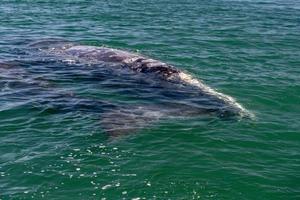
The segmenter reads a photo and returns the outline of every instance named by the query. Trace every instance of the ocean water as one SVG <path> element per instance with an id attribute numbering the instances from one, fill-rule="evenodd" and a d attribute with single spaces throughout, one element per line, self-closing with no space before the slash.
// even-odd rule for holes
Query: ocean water
<path id="1" fill-rule="evenodd" d="M 2 0 L 0 6 L 0 112 L 0 199 L 85 199 L 269 199 L 300 199 L 300 8 L 300 1 L 294 0 L 152 0 Z M 103 45 L 140 53 L 169 63 L 192 74 L 217 90 L 233 97 L 255 115 L 255 119 L 225 120 L 212 116 L 163 120 L 150 125 L 133 133 L 110 138 L 100 125 L 103 102 L 112 102 L 116 105 L 123 104 L 135 104 L 145 100 L 149 92 L 129 81 L 129 75 L 106 82 L 106 73 L 94 67 L 40 55 L 30 49 L 28 44 L 49 38 L 57 38 L 81 44 L 97 46 Z M 138 91 L 139 96 L 131 91 Z"/>

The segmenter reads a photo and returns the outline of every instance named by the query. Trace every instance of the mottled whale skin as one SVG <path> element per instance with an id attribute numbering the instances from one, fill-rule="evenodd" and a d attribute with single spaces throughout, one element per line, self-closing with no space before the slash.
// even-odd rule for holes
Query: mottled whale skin
<path id="1" fill-rule="evenodd" d="M 124 67 L 139 73 L 149 74 L 153 74 L 159 77 L 164 80 L 183 84 L 191 86 L 198 90 L 205 95 L 210 96 L 224 105 L 222 108 L 228 115 L 228 112 L 233 115 L 244 117 L 253 117 L 253 115 L 249 112 L 233 98 L 229 96 L 219 92 L 204 84 L 202 81 L 195 78 L 193 76 L 186 72 L 166 63 L 153 59 L 147 57 L 136 53 L 133 53 L 122 50 L 105 47 L 88 46 L 82 45 L 78 45 L 71 43 L 66 42 L 62 44 L 47 45 L 47 51 L 57 55 L 71 59 L 79 60 L 88 62 L 93 63 L 101 62 L 116 63 L 120 64 Z"/>
<path id="2" fill-rule="evenodd" d="M 138 54 L 122 50 L 105 47 L 100 47 L 74 44 L 70 42 L 45 40 L 31 44 L 30 46 L 42 53 L 41 58 L 45 55 L 71 64 L 74 63 L 102 68 L 105 67 L 117 72 L 120 68 L 124 71 L 133 72 L 128 74 L 126 73 L 118 77 L 123 84 L 128 79 L 142 78 L 157 85 L 148 92 L 156 93 L 153 89 L 157 91 L 159 95 L 155 96 L 156 100 L 152 101 L 152 98 L 148 103 L 142 104 L 126 105 L 116 106 L 112 109 L 101 114 L 100 124 L 105 132 L 111 135 L 120 135 L 133 132 L 140 129 L 148 126 L 153 122 L 163 119 L 187 117 L 196 117 L 204 115 L 215 115 L 221 118 L 229 119 L 254 118 L 253 114 L 247 110 L 233 98 L 217 91 L 206 85 L 200 80 L 194 77 L 186 71 L 179 69 L 167 63 Z M 141 85 L 132 85 L 135 87 L 148 87 L 147 84 Z M 107 80 L 115 78 L 107 75 Z M 144 94 L 140 94 L 142 99 Z M 88 66 L 87 70 L 92 69 Z"/>

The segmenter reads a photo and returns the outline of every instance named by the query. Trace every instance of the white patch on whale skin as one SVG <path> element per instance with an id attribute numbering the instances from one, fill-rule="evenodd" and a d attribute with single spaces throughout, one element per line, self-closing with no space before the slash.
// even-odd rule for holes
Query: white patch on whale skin
<path id="1" fill-rule="evenodd" d="M 199 80 L 195 78 L 190 75 L 183 72 L 179 72 L 178 75 L 179 79 L 185 83 L 199 88 L 203 91 L 208 94 L 210 94 L 222 100 L 223 100 L 238 110 L 240 115 L 243 117 L 248 117 L 252 119 L 256 118 L 255 117 L 255 115 L 244 108 L 243 106 L 236 102 L 236 100 L 230 96 L 226 95 L 215 90 L 204 84 Z"/>
<path id="2" fill-rule="evenodd" d="M 134 56 L 136 57 L 130 57 L 123 60 L 123 63 L 127 64 L 131 64 L 135 62 L 135 61 L 139 59 L 139 56 Z"/>

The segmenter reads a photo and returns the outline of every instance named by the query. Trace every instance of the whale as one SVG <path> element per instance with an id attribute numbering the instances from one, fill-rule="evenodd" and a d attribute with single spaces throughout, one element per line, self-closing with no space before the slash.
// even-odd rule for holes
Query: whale
<path id="1" fill-rule="evenodd" d="M 66 41 L 55 41 L 48 40 L 31 43 L 29 46 L 43 55 L 49 55 L 62 62 L 73 63 L 79 63 L 83 65 L 109 69 L 112 73 L 111 78 L 122 72 L 119 78 L 120 86 L 126 89 L 127 85 L 126 82 L 136 78 L 140 88 L 146 92 L 138 95 L 141 99 L 152 94 L 149 93 L 160 93 L 154 97 L 158 97 L 157 101 L 139 104 L 119 106 L 112 106 L 114 109 L 102 112 L 100 123 L 104 131 L 112 135 L 118 135 L 132 132 L 148 126 L 153 123 L 161 119 L 184 117 L 195 117 L 205 115 L 213 115 L 223 119 L 232 119 L 253 118 L 254 116 L 251 112 L 246 109 L 232 97 L 222 93 L 205 84 L 202 80 L 196 78 L 185 70 L 179 68 L 162 61 L 155 59 L 133 52 L 121 49 L 117 49 L 104 46 L 96 46 L 84 45 Z M 92 69 L 90 67 L 85 70 Z M 148 90 L 144 88 L 152 88 Z"/>

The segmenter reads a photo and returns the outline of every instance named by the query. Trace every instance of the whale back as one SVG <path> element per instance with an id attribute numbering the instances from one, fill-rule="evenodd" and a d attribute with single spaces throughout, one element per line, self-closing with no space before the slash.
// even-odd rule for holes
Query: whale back
<path id="1" fill-rule="evenodd" d="M 220 116 L 230 116 L 253 117 L 253 115 L 249 112 L 233 98 L 215 90 L 205 84 L 200 80 L 188 73 L 164 62 L 141 55 L 137 53 L 128 52 L 128 51 L 104 47 L 100 47 L 81 45 L 68 42 L 56 42 L 50 44 L 46 42 L 39 43 L 33 45 L 33 47 L 40 49 L 48 54 L 52 54 L 64 59 L 68 59 L 77 61 L 81 63 L 87 63 L 98 64 L 105 63 L 104 66 L 114 70 L 116 66 L 143 75 L 141 79 L 152 79 L 157 82 L 157 85 L 161 85 L 168 86 L 161 90 L 161 98 L 168 97 L 166 98 L 169 102 L 180 99 L 191 106 L 186 109 L 194 109 L 200 111 L 195 113 L 216 113 Z M 191 90 L 193 94 L 192 97 L 189 93 Z M 127 80 L 128 76 L 123 78 Z M 203 112 L 205 110 L 208 112 Z"/>

